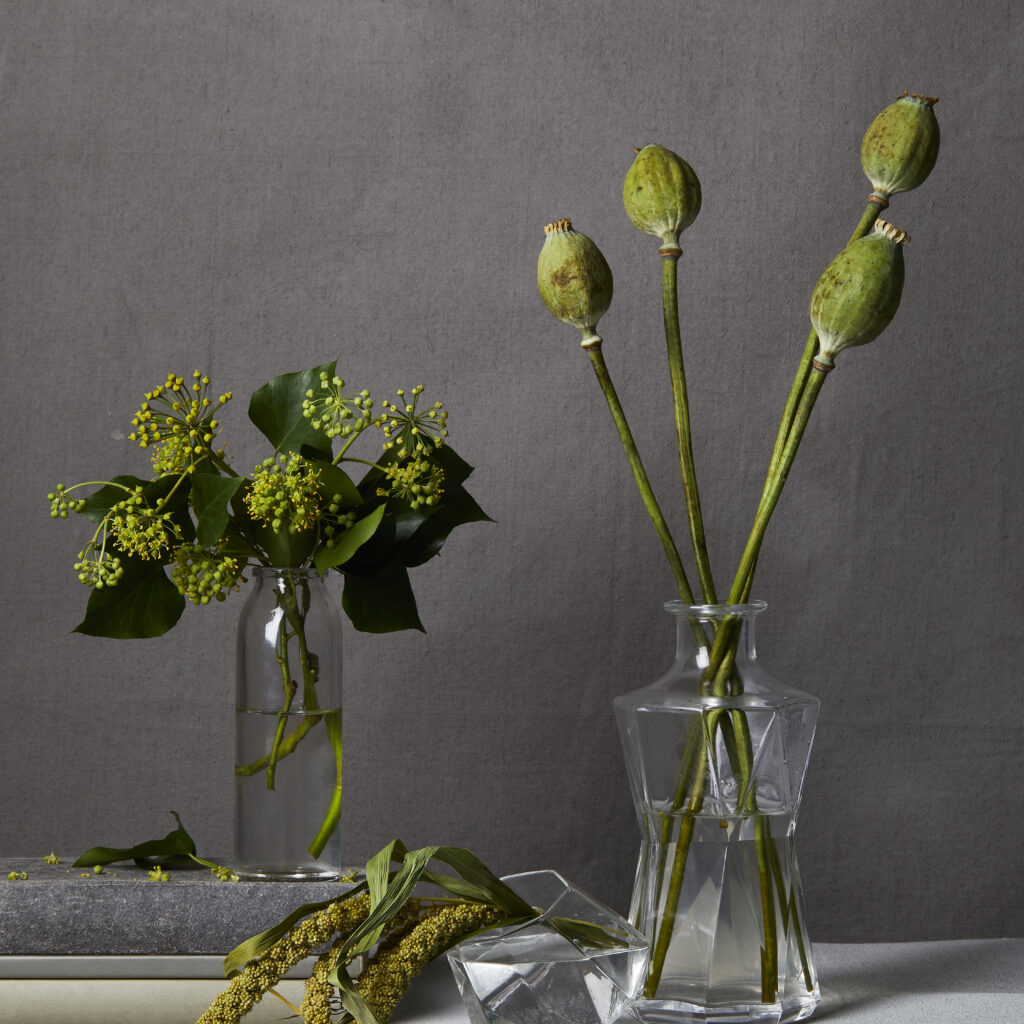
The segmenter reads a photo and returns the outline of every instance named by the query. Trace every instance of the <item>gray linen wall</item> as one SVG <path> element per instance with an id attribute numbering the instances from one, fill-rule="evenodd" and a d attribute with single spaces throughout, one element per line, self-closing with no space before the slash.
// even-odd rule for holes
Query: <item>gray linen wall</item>
<path id="1" fill-rule="evenodd" d="M 682 539 L 669 399 L 662 361 L 656 246 L 625 219 L 619 193 L 634 147 L 654 140 L 683 154 L 703 179 L 704 211 L 684 237 L 681 293 L 697 458 L 712 557 L 721 582 L 733 571 L 752 516 L 775 426 L 807 329 L 807 301 L 817 276 L 853 230 L 868 191 L 857 149 L 871 117 L 906 89 L 940 96 L 943 153 L 925 188 L 894 200 L 890 218 L 911 232 L 905 297 L 896 321 L 876 344 L 845 356 L 823 395 L 764 550 L 756 593 L 770 602 L 758 637 L 768 668 L 824 702 L 799 837 L 813 938 L 839 940 L 1024 935 L 1021 476 L 1021 7 L 1008 2 L 883 3 L 589 2 L 505 5 L 452 1 L 5 2 L 2 6 L 2 228 L 5 635 L 1 708 L 0 854 L 34 856 L 163 835 L 174 807 L 208 852 L 230 849 L 233 631 L 240 602 L 188 612 L 175 632 L 152 642 L 108 642 L 71 634 L 87 596 L 70 571 L 85 525 L 51 523 L 44 494 L 57 483 L 146 469 L 147 459 L 124 438 L 137 400 L 167 374 L 201 368 L 237 396 L 223 433 L 243 472 L 262 456 L 244 397 L 271 376 L 339 357 L 344 376 L 378 396 L 421 382 L 450 409 L 453 444 L 477 469 L 471 489 L 497 522 L 466 527 L 415 578 L 427 635 L 347 635 L 345 851 L 357 863 L 389 839 L 470 846 L 501 872 L 554 866 L 621 908 L 629 895 L 637 837 L 609 701 L 661 672 L 671 655 L 670 579 L 575 333 L 551 320 L 535 294 L 534 269 L 546 222 L 566 215 L 600 243 L 616 274 L 616 299 L 602 326 L 605 350 L 652 475 Z"/>

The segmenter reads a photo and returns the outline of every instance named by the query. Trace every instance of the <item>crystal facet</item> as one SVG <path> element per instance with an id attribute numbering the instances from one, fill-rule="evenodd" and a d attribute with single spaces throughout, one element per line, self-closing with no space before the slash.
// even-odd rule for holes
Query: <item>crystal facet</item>
<path id="1" fill-rule="evenodd" d="M 503 880 L 540 912 L 536 918 L 522 924 L 487 932 L 463 942 L 447 955 L 472 1024 L 611 1024 L 623 1018 L 633 1018 L 629 1004 L 643 980 L 647 956 L 647 941 L 621 917 L 550 870 L 508 876 Z"/>

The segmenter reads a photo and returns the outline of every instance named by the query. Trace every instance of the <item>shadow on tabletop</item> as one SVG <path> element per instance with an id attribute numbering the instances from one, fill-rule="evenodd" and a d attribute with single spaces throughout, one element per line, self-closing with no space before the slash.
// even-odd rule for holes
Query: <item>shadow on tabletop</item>
<path id="1" fill-rule="evenodd" d="M 819 947 L 816 955 L 822 999 L 812 1019 L 823 1020 L 840 1011 L 900 996 L 941 992 L 1024 993 L 1024 966 L 1021 959 L 1021 944 L 1013 940 L 993 939 L 966 942 L 919 942 L 848 947 L 834 951 L 827 946 Z M 843 964 L 834 963 L 834 958 L 842 956 Z"/>

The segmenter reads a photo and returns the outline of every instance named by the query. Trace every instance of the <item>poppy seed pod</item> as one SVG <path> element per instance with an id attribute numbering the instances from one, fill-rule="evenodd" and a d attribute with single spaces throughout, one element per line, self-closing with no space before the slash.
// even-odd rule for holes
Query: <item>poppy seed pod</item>
<path id="1" fill-rule="evenodd" d="M 610 306 L 613 290 L 612 272 L 597 245 L 587 236 L 574 230 L 570 220 L 562 219 L 545 227 L 546 238 L 538 260 L 537 273 L 538 291 L 545 304 L 556 318 L 581 330 L 584 346 L 600 340 L 593 329 Z"/>
<path id="2" fill-rule="evenodd" d="M 904 279 L 904 261 L 902 247 L 909 239 L 907 233 L 880 219 L 875 224 L 873 232 L 851 243 L 831 261 L 816 285 L 810 302 L 810 317 L 818 336 L 819 350 L 814 362 L 822 369 L 831 369 L 836 354 L 846 348 L 866 344 L 878 336 L 892 319 L 899 305 Z"/>
<path id="3" fill-rule="evenodd" d="M 861 144 L 861 163 L 876 195 L 883 200 L 896 193 L 912 190 L 922 184 L 935 165 L 940 145 L 940 130 L 933 108 L 937 98 L 905 93 L 903 97 L 883 110 L 869 126 Z"/>
<path id="4" fill-rule="evenodd" d="M 673 152 L 658 145 L 648 145 L 639 150 L 625 178 L 623 186 L 623 201 L 627 214 L 639 230 L 659 238 L 665 246 L 678 248 L 679 235 L 697 218 L 701 205 L 701 187 L 697 176 L 689 164 Z"/>

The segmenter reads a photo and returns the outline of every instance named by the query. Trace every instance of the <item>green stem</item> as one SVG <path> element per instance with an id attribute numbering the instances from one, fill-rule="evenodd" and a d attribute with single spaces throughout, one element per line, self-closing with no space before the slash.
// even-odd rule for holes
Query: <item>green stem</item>
<path id="1" fill-rule="evenodd" d="M 813 365 L 818 343 L 815 330 L 810 331 L 782 417 L 755 521 L 728 598 L 730 604 L 743 604 L 749 599 L 756 563 L 767 526 L 777 504 L 827 371 Z M 758 815 L 755 831 L 765 937 L 762 965 L 762 998 L 772 1002 L 777 996 L 777 942 L 772 880 L 772 856 L 778 857 L 770 838 L 770 821 Z M 654 996 L 663 971 L 681 890 L 694 822 L 682 818 L 671 877 L 644 991 L 647 998 Z M 734 668 L 741 623 L 737 620 L 725 620 L 717 630 L 704 681 L 712 681 L 712 694 L 725 697 Z M 728 751 L 742 792 L 752 783 L 739 750 L 752 750 L 749 728 L 744 713 L 734 710 L 732 724 L 740 742 Z M 708 770 L 708 753 L 705 748 L 693 770 L 685 753 L 680 775 L 680 790 L 692 784 L 690 806 L 702 806 Z M 677 317 L 674 299 L 674 259 L 663 260 L 663 297 L 671 371 L 673 342 L 671 318 Z M 872 229 L 880 207 L 870 201 L 850 241 L 863 237 Z M 796 920 L 797 938 L 806 984 L 811 984 L 803 937 Z M 677 431 L 683 460 L 683 442 L 677 396 Z M 756 794 L 751 787 L 752 813 L 756 813 Z M 681 802 L 682 793 L 677 791 L 673 809 Z M 663 840 L 672 833 L 663 822 Z M 674 397 L 681 394 L 673 376 Z M 663 869 L 665 857 L 662 851 L 658 865 Z M 786 907 L 785 897 L 780 892 L 780 903 Z M 670 296 L 667 281 L 673 285 Z M 671 273 L 664 265 L 672 264 Z"/>
<path id="2" fill-rule="evenodd" d="M 797 944 L 805 986 L 808 992 L 812 992 L 814 986 L 799 914 L 795 888 L 791 886 L 787 889 L 780 858 L 776 847 L 773 842 L 769 847 L 769 858 L 771 870 L 779 895 L 779 900 L 784 929 L 788 932 L 792 928 Z"/>
<path id="3" fill-rule="evenodd" d="M 600 385 L 605 396 L 641 496 L 670 564 L 681 598 L 688 604 L 694 604 L 694 597 L 676 546 L 652 489 L 630 429 L 601 352 L 601 339 L 593 335 L 583 346 L 591 362 Z"/>
<path id="4" fill-rule="evenodd" d="M 226 460 L 211 450 L 207 456 L 218 468 L 231 477 L 236 477 L 239 475 L 226 461 Z"/>
<path id="5" fill-rule="evenodd" d="M 340 819 L 342 790 L 342 729 L 340 711 L 330 711 L 323 715 L 328 737 L 335 756 L 336 779 L 327 813 L 308 849 L 312 857 L 319 857 L 338 824 Z"/>
<path id="6" fill-rule="evenodd" d="M 665 246 L 661 250 L 663 316 L 675 416 L 678 453 L 690 535 L 703 599 L 707 603 L 717 603 L 717 596 L 710 567 L 696 477 L 678 309 L 677 264 L 680 253 L 678 247 Z"/>
<path id="7" fill-rule="evenodd" d="M 293 731 L 284 736 L 278 747 L 277 754 L 277 762 L 281 761 L 295 750 L 302 739 L 321 719 L 323 715 L 311 715 L 303 718 Z M 236 766 L 235 774 L 241 776 L 251 776 L 257 774 L 269 765 L 271 757 L 269 753 L 249 764 Z"/>
<path id="8" fill-rule="evenodd" d="M 783 453 L 775 472 L 767 484 L 740 562 L 729 596 L 729 604 L 739 604 L 749 596 L 758 557 L 767 527 L 780 497 L 820 390 L 829 371 L 812 362 L 807 382 L 800 399 Z M 710 659 L 708 672 L 713 675 L 715 693 L 724 693 L 735 662 L 738 623 L 734 623 L 729 629 L 725 623 L 716 636 Z"/>
<path id="9" fill-rule="evenodd" d="M 686 862 L 693 835 L 697 815 L 702 808 L 708 773 L 707 755 L 704 751 L 698 762 L 697 769 L 686 810 L 680 820 L 680 827 L 673 864 L 664 906 L 660 914 L 660 927 L 658 931 L 644 988 L 644 996 L 649 999 L 654 998 L 660 982 L 674 927 L 676 910 L 681 894 Z M 656 920 L 659 915 L 655 906 Z"/>

